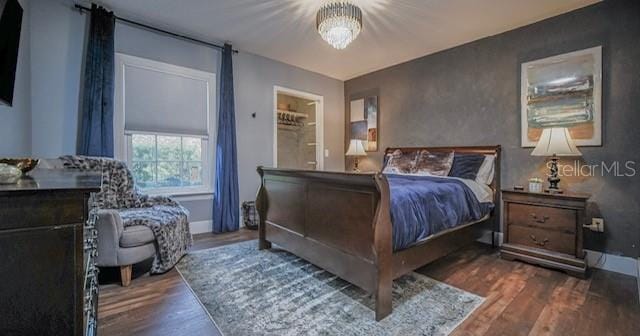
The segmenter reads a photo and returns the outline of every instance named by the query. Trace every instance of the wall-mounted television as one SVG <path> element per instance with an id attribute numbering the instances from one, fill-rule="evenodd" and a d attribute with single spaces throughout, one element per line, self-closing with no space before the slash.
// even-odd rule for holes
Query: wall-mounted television
<path id="1" fill-rule="evenodd" d="M 15 79 L 20 38 L 23 10 L 17 0 L 0 0 L 0 104 L 12 106 L 13 100 Z"/>

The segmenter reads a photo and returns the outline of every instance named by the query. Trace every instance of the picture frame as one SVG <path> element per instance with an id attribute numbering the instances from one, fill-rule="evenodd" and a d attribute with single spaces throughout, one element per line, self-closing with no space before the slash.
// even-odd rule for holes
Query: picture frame
<path id="1" fill-rule="evenodd" d="M 602 46 L 589 48 L 522 63 L 521 68 L 521 147 L 535 147 L 544 127 L 567 127 L 573 139 L 577 146 L 602 146 Z"/>
<path id="2" fill-rule="evenodd" d="M 349 139 L 355 139 L 365 141 L 365 152 L 372 152 L 378 151 L 379 135 L 379 102 L 377 90 L 351 95 L 349 105 Z"/>

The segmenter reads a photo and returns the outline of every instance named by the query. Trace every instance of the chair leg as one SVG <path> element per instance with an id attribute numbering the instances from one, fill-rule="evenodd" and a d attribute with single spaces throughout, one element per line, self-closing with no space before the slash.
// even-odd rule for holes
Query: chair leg
<path id="1" fill-rule="evenodd" d="M 124 266 L 120 266 L 120 270 L 121 280 L 122 286 L 125 287 L 129 286 L 131 282 L 132 270 L 132 265 L 128 265 Z"/>

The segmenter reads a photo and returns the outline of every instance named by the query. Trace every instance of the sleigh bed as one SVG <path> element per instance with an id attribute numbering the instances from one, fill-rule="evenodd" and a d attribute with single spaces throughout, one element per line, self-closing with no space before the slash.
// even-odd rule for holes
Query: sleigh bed
<path id="1" fill-rule="evenodd" d="M 495 155 L 493 177 L 487 184 L 491 191 L 492 208 L 481 218 L 443 229 L 400 248 L 393 238 L 399 234 L 392 223 L 399 222 L 398 216 L 392 221 L 392 212 L 390 181 L 398 177 L 379 173 L 347 173 L 258 167 L 262 181 L 256 202 L 260 217 L 259 236 L 259 249 L 269 249 L 272 243 L 314 264 L 375 295 L 375 318 L 381 320 L 392 312 L 392 284 L 393 280 L 473 242 L 486 233 L 498 231 L 500 176 L 500 146 L 479 146 L 475 147 L 392 148 L 386 149 L 386 155 L 397 150 L 406 151 L 452 152 L 466 154 Z"/>

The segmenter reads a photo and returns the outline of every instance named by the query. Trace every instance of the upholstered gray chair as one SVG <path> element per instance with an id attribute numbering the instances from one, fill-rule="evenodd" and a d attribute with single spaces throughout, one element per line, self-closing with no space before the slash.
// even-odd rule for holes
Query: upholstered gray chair
<path id="1" fill-rule="evenodd" d="M 120 267 L 122 286 L 129 286 L 131 279 L 132 265 L 154 257 L 151 269 L 152 274 L 164 273 L 172 268 L 189 249 L 192 244 L 192 237 L 189 230 L 188 211 L 178 203 L 170 198 L 162 196 L 149 196 L 141 193 L 136 189 L 132 174 L 123 162 L 111 159 L 75 156 L 64 156 L 60 158 L 63 168 L 89 171 L 102 172 L 102 182 L 101 191 L 93 195 L 89 202 L 90 210 L 97 215 L 96 227 L 98 232 L 98 243 L 96 265 L 103 267 Z"/>
<path id="2" fill-rule="evenodd" d="M 96 228 L 98 232 L 98 254 L 96 260 L 96 265 L 103 267 L 119 267 L 120 271 L 122 287 L 130 284 L 133 265 L 151 258 L 156 255 L 155 237 L 152 231 L 149 227 L 142 225 L 137 225 L 125 227 L 122 219 L 117 210 L 111 209 L 99 209 L 97 212 Z"/>

